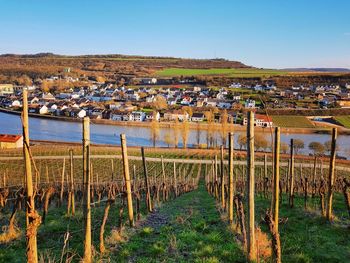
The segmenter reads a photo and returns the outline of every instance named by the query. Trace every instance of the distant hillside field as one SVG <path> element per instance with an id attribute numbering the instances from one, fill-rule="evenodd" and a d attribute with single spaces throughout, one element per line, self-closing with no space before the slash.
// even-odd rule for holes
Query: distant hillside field
<path id="1" fill-rule="evenodd" d="M 278 116 L 274 115 L 276 116 L 272 116 L 273 123 L 275 126 L 289 128 L 314 128 L 314 126 L 310 120 L 303 116 L 290 116 L 282 115 Z"/>
<path id="2" fill-rule="evenodd" d="M 168 68 L 157 71 L 156 75 L 162 77 L 186 76 L 209 75 L 223 75 L 226 77 L 237 77 L 242 78 L 247 77 L 265 77 L 272 76 L 285 75 L 289 73 L 287 72 L 278 70 L 264 69 L 240 68 L 216 68 L 204 69 L 182 68 Z"/>

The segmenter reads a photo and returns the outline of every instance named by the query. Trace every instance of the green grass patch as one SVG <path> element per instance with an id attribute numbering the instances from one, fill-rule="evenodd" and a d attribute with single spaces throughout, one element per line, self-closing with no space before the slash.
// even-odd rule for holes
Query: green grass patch
<path id="1" fill-rule="evenodd" d="M 118 251 L 110 255 L 111 262 L 219 262 L 245 262 L 243 253 L 231 234 L 226 230 L 226 224 L 222 222 L 218 213 L 215 207 L 215 200 L 209 196 L 204 187 L 204 185 L 200 185 L 198 190 L 185 194 L 164 206 L 158 212 L 163 217 L 168 218 L 168 222 L 157 227 L 150 231 L 145 235 L 145 227 L 141 228 L 128 242 L 122 244 Z"/>
<path id="2" fill-rule="evenodd" d="M 280 206 L 280 218 L 288 218 L 287 222 L 279 225 L 282 249 L 282 262 L 335 262 L 333 263 L 347 262 L 350 257 L 350 242 L 348 238 L 349 232 L 347 226 L 350 222 L 348 218 L 344 200 L 342 194 L 336 194 L 334 200 L 334 208 L 333 212 L 337 219 L 333 223 L 329 223 L 319 214 L 319 198 L 317 197 L 308 199 L 308 207 L 306 211 L 304 208 L 304 199 L 300 196 L 295 196 L 295 208 L 289 208 L 288 204 L 288 197 L 284 194 L 282 203 Z M 256 212 L 257 210 L 256 220 L 262 217 L 271 204 L 269 200 L 257 196 L 256 201 Z M 260 224 L 264 232 L 269 232 L 266 225 Z"/>
<path id="3" fill-rule="evenodd" d="M 346 128 L 350 128 L 350 116 L 349 115 L 345 116 L 336 116 L 332 118 L 335 119 L 336 123 L 337 121 L 338 123 Z"/>
<path id="4" fill-rule="evenodd" d="M 188 76 L 209 75 L 224 75 L 228 77 L 246 78 L 255 77 L 264 77 L 280 75 L 285 75 L 289 73 L 287 72 L 270 69 L 259 69 L 241 68 L 235 69 L 237 68 L 220 68 L 202 69 L 180 68 L 167 68 L 157 72 L 156 75 L 160 77 Z"/>
<path id="5" fill-rule="evenodd" d="M 303 116 L 288 116 L 283 115 L 279 116 L 275 115 L 276 116 L 271 116 L 273 121 L 274 125 L 279 127 L 294 128 L 314 128 L 314 126 L 312 122 L 310 120 Z"/>

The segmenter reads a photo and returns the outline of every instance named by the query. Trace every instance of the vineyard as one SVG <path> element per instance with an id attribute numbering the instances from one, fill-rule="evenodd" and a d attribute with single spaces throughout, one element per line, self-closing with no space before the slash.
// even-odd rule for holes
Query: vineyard
<path id="1" fill-rule="evenodd" d="M 337 116 L 333 118 L 336 120 L 335 121 L 346 128 L 350 128 L 350 116 Z"/>
<path id="2" fill-rule="evenodd" d="M 248 112 L 247 149 L 245 155 L 237 154 L 233 146 L 234 133 L 228 133 L 228 147 L 212 150 L 157 149 L 133 147 L 127 147 L 127 136 L 120 134 L 121 146 L 103 147 L 90 145 L 89 118 L 85 118 L 83 124 L 83 140 L 81 146 L 29 146 L 25 113 L 23 114 L 24 150 L 3 150 L 0 155 L 0 225 L 0 262 L 87 262 L 244 262 L 248 260 L 252 262 L 347 262 L 349 258 L 350 195 L 349 162 L 336 160 L 336 128 L 332 132 L 332 148 L 330 157 L 303 158 L 294 154 L 293 139 L 290 145 L 290 154 L 280 157 L 280 129 L 276 128 L 274 138 L 274 154 L 266 153 L 256 154 L 254 147 L 254 113 Z"/>
<path id="3" fill-rule="evenodd" d="M 280 116 L 274 115 L 276 116 L 272 116 L 273 121 L 275 125 L 279 127 L 292 128 L 314 128 L 314 126 L 310 120 L 303 116 Z"/>

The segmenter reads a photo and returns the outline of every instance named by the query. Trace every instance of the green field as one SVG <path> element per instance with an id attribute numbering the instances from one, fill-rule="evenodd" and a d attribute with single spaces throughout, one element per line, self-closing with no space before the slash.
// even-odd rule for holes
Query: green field
<path id="1" fill-rule="evenodd" d="M 202 69 L 180 68 L 168 68 L 159 71 L 155 74 L 158 76 L 163 77 L 185 76 L 208 75 L 224 75 L 227 77 L 237 77 L 241 78 L 248 77 L 264 77 L 289 74 L 286 72 L 277 70 L 269 69 L 255 69 L 245 68 L 247 69 L 241 68 L 237 69 L 231 68 L 220 68 Z"/>
<path id="2" fill-rule="evenodd" d="M 338 123 L 346 128 L 350 128 L 350 116 L 335 116 L 337 117 L 333 117 Z"/>
<path id="3" fill-rule="evenodd" d="M 279 127 L 294 128 L 314 128 L 314 126 L 310 120 L 303 116 L 294 116 L 282 115 L 280 116 L 272 116 L 272 118 L 274 125 Z"/>

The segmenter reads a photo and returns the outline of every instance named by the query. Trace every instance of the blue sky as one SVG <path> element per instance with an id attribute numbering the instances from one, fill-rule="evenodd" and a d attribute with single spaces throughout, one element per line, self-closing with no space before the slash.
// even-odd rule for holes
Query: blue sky
<path id="1" fill-rule="evenodd" d="M 0 0 L 0 53 L 27 53 L 50 52 L 61 54 L 109 54 L 113 53 L 201 58 L 221 57 L 241 61 L 249 65 L 272 68 L 299 67 L 350 67 L 350 20 L 349 16 L 350 0 L 192 0 L 123 0 L 108 1 L 70 0 L 51 1 L 39 0 Z"/>

